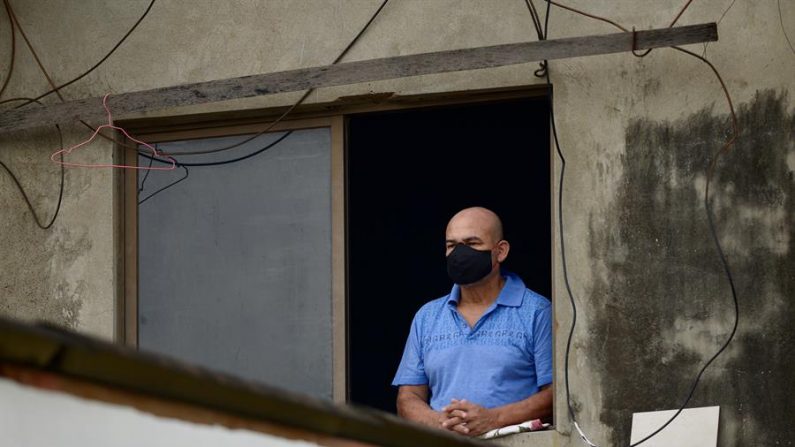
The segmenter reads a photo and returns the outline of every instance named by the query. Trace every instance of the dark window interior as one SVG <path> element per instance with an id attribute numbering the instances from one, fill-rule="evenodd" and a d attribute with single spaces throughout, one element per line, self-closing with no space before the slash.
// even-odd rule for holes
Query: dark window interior
<path id="1" fill-rule="evenodd" d="M 507 239 L 512 245 L 505 267 L 521 276 L 529 288 L 550 297 L 551 278 L 549 111 L 546 97 L 356 115 L 349 117 L 347 138 L 348 212 L 347 220 L 348 264 L 349 400 L 354 403 L 394 412 L 396 392 L 390 384 L 400 360 L 412 317 L 422 304 L 448 293 L 452 284 L 445 273 L 444 234 L 446 223 L 455 212 L 468 206 L 485 206 L 497 212 L 503 219 Z"/>

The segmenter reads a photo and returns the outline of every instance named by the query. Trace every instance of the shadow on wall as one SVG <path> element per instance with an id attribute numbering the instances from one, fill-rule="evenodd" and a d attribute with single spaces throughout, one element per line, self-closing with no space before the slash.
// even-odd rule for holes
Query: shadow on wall
<path id="1" fill-rule="evenodd" d="M 730 137 L 729 117 L 706 109 L 675 122 L 632 121 L 626 132 L 626 153 L 621 160 L 623 174 L 617 195 L 603 221 L 590 215 L 590 250 L 594 271 L 606 271 L 590 292 L 585 317 L 592 319 L 587 348 L 604 396 L 601 422 L 612 428 L 611 445 L 628 445 L 632 412 L 678 408 L 700 368 L 725 340 L 732 326 L 733 310 L 729 286 L 708 230 L 703 204 L 705 172 L 713 154 Z M 719 163 L 711 190 L 717 230 L 735 278 L 741 311 L 738 333 L 730 348 L 706 372 L 689 406 L 721 405 L 720 446 L 792 445 L 795 434 L 795 376 L 789 366 L 795 364 L 795 303 L 795 179 L 795 114 L 788 112 L 788 94 L 769 91 L 758 92 L 752 101 L 739 107 L 740 138 Z"/>

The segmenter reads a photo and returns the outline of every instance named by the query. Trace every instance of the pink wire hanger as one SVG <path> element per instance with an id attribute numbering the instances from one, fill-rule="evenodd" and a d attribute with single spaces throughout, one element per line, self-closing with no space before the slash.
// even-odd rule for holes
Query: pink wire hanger
<path id="1" fill-rule="evenodd" d="M 117 168 L 147 170 L 158 170 L 163 171 L 174 170 L 176 167 L 176 160 L 169 156 L 158 152 L 156 148 L 147 143 L 130 136 L 126 130 L 112 124 L 112 115 L 107 103 L 107 99 L 111 94 L 106 94 L 103 99 L 103 106 L 107 113 L 107 123 L 97 127 L 91 137 L 84 141 L 68 148 L 59 150 L 53 153 L 50 158 L 54 162 L 69 167 L 104 168 Z M 151 157 L 165 157 L 172 165 L 164 167 L 153 167 L 109 164 L 88 164 L 65 162 L 61 162 L 58 158 L 61 154 L 70 155 L 72 151 L 91 143 L 103 128 L 108 128 L 120 131 L 129 139 L 148 148 L 152 151 Z"/>

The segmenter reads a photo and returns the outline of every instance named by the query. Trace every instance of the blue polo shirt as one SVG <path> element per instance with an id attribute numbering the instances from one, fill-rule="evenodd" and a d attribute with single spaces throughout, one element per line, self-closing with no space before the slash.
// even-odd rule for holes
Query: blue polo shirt
<path id="1" fill-rule="evenodd" d="M 392 384 L 396 386 L 405 385 L 428 385 L 431 394 L 430 407 L 437 411 L 449 404 L 452 399 L 465 399 L 488 408 L 496 407 L 522 400 L 538 392 L 540 387 L 552 383 L 552 365 L 551 304 L 546 298 L 526 288 L 521 279 L 513 273 L 502 272 L 506 281 L 496 301 L 471 328 L 457 310 L 460 294 L 460 286 L 454 285 L 450 294 L 425 304 L 414 317 L 401 362 Z"/>

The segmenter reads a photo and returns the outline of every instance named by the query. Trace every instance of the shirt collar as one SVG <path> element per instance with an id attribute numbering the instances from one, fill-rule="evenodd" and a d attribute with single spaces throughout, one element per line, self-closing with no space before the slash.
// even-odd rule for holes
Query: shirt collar
<path id="1" fill-rule="evenodd" d="M 497 305 L 512 307 L 519 307 L 522 302 L 525 286 L 521 279 L 516 275 L 510 272 L 502 271 L 501 273 L 506 282 L 496 300 Z M 447 300 L 447 304 L 452 307 L 456 307 L 460 300 L 460 285 L 454 284 Z"/>

